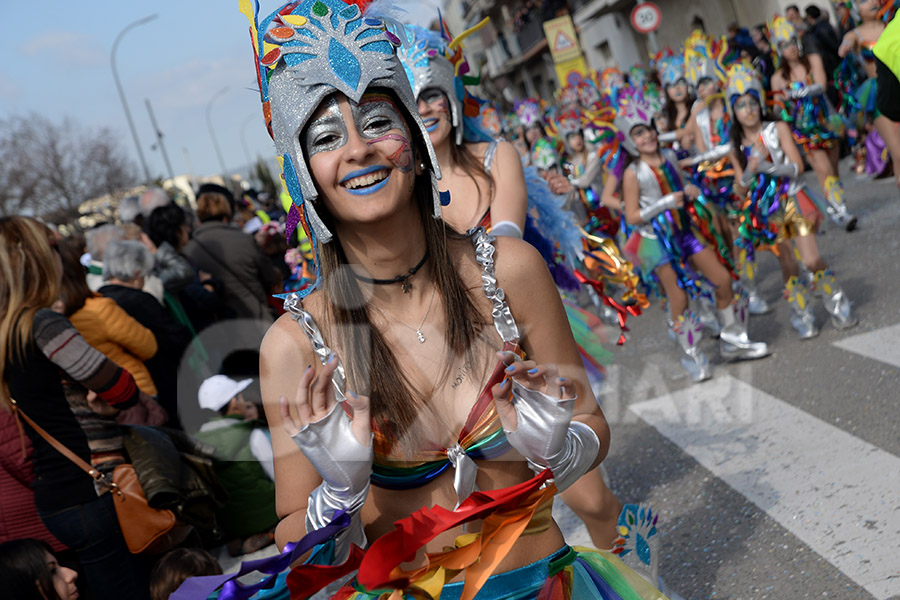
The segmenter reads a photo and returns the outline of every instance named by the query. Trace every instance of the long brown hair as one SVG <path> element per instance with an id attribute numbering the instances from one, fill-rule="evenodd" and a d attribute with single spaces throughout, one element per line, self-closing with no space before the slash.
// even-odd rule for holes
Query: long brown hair
<path id="1" fill-rule="evenodd" d="M 80 310 L 84 305 L 87 299 L 94 295 L 87 283 L 85 270 L 80 262 L 80 257 L 83 253 L 83 240 L 70 237 L 59 241 L 58 249 L 62 263 L 63 271 L 60 290 L 60 299 L 64 306 L 64 314 L 68 317 Z"/>
<path id="2" fill-rule="evenodd" d="M 4 376 L 6 367 L 16 354 L 23 354 L 32 336 L 34 316 L 38 310 L 51 306 L 59 297 L 58 269 L 50 242 L 51 231 L 44 225 L 30 218 L 15 216 L 0 218 L 0 405 L 6 406 L 9 396 Z"/>
<path id="3" fill-rule="evenodd" d="M 791 71 L 790 66 L 787 60 L 782 60 L 782 64 L 778 70 L 778 71 L 789 87 L 792 82 L 791 77 Z M 811 65 L 808 55 L 802 54 L 802 50 L 797 60 L 805 67 L 808 77 L 812 72 Z M 798 41 L 798 49 L 800 47 Z"/>
<path id="4" fill-rule="evenodd" d="M 478 179 L 483 179 L 488 182 L 489 190 L 489 200 L 493 200 L 494 188 L 494 182 L 492 174 L 487 171 L 484 166 L 483 161 L 479 161 L 468 147 L 465 142 L 459 145 L 455 144 L 455 130 L 451 127 L 450 137 L 451 145 L 450 152 L 453 163 L 460 166 L 464 172 L 475 184 L 480 198 L 482 193 L 481 186 Z"/>
<path id="5" fill-rule="evenodd" d="M 348 260 L 339 240 L 335 238 L 332 242 L 321 246 L 323 292 L 326 296 L 327 319 L 343 350 L 342 359 L 346 368 L 348 390 L 370 395 L 373 417 L 378 427 L 404 455 L 411 455 L 421 440 L 421 434 L 414 426 L 421 409 L 428 407 L 429 390 L 418 390 L 405 375 L 393 350 L 380 331 L 372 325 L 370 311 L 358 282 L 347 267 Z M 431 214 L 433 193 L 428 172 L 416 177 L 413 192 L 423 226 L 432 279 L 444 310 L 448 353 L 464 357 L 468 367 L 473 364 L 473 345 L 485 324 L 461 278 L 450 250 L 450 241 L 466 239 Z M 322 219 L 334 232 L 331 216 L 323 209 Z M 367 332 L 370 338 L 366 344 L 361 332 Z M 448 359 L 446 377 L 451 363 Z"/>

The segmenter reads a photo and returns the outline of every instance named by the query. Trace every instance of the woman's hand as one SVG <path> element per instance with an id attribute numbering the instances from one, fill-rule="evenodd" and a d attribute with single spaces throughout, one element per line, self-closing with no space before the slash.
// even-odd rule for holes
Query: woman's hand
<path id="1" fill-rule="evenodd" d="M 368 397 L 347 393 L 346 400 L 354 412 L 352 421 L 336 401 L 332 381 L 332 376 L 340 361 L 333 354 L 318 374 L 310 364 L 301 378 L 294 401 L 294 407 L 299 418 L 294 419 L 287 398 L 280 397 L 280 409 L 285 431 L 292 438 L 326 483 L 337 489 L 343 490 L 352 495 L 364 489 L 369 480 L 373 459 L 370 403 Z"/>
<path id="2" fill-rule="evenodd" d="M 685 193 L 684 191 L 677 191 L 672 194 L 675 199 L 675 209 L 683 207 L 684 203 Z"/>
<path id="3" fill-rule="evenodd" d="M 99 397 L 97 393 L 91 390 L 89 390 L 86 397 L 87 403 L 92 412 L 105 417 L 114 417 L 120 413 L 119 409 L 111 406 L 103 399 Z"/>
<path id="4" fill-rule="evenodd" d="M 691 200 L 696 200 L 701 195 L 701 191 L 696 185 L 690 184 L 684 185 L 684 195 Z M 683 197 L 682 199 L 682 205 L 683 203 Z"/>
<path id="5" fill-rule="evenodd" d="M 573 413 L 576 398 L 574 383 L 569 378 L 559 377 L 556 367 L 552 365 L 540 365 L 532 361 L 520 361 L 512 352 L 501 352 L 497 355 L 507 366 L 506 370 L 507 376 L 503 381 L 492 388 L 495 405 L 509 443 L 527 459 L 541 465 L 549 465 L 548 460 L 558 454 L 563 448 Z"/>

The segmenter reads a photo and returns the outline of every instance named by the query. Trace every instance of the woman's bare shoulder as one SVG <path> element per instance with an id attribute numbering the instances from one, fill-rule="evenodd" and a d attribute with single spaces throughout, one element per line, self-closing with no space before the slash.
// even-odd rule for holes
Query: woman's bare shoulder
<path id="1" fill-rule="evenodd" d="M 260 349 L 260 364 L 261 372 L 267 366 L 275 369 L 296 364 L 298 356 L 309 362 L 314 354 L 309 339 L 302 326 L 294 320 L 290 313 L 282 314 L 270 327 L 263 339 Z M 322 314 L 322 293 L 315 292 L 303 300 L 303 308 L 312 316 L 314 321 L 321 321 L 316 317 Z"/>

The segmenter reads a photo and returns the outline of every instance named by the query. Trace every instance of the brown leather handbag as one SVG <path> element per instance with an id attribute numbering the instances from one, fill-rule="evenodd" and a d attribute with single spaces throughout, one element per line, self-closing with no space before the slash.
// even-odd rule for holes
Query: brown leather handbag
<path id="1" fill-rule="evenodd" d="M 191 530 L 192 526 L 179 522 L 172 510 L 159 510 L 151 507 L 148 503 L 133 466 L 129 464 L 120 464 L 114 468 L 111 482 L 100 472 L 59 442 L 27 416 L 18 406 L 15 400 L 10 400 L 15 415 L 19 415 L 45 440 L 53 447 L 89 475 L 101 486 L 106 486 L 113 495 L 115 509 L 121 532 L 130 552 L 136 554 L 142 553 L 155 554 L 167 551 L 183 541 Z"/>

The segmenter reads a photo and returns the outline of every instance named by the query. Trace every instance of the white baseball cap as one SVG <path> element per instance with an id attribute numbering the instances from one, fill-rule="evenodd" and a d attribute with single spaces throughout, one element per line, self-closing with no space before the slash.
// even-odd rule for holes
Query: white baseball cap
<path id="1" fill-rule="evenodd" d="M 233 398 L 244 390 L 253 382 L 252 378 L 236 381 L 225 375 L 215 375 L 205 380 L 204 380 L 199 389 L 198 396 L 201 408 L 218 411 L 227 405 Z"/>

